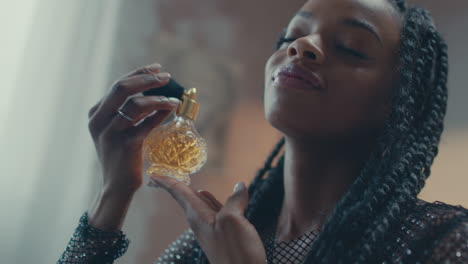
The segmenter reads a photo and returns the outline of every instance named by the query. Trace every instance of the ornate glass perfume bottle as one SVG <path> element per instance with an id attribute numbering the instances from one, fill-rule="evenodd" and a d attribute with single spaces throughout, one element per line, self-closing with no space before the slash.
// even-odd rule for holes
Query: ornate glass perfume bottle
<path id="1" fill-rule="evenodd" d="M 144 154 L 146 158 L 152 164 L 147 170 L 148 175 L 162 175 L 171 177 L 190 185 L 190 175 L 200 170 L 207 160 L 207 149 L 206 142 L 199 134 L 196 130 L 194 123 L 198 115 L 199 105 L 196 100 L 197 96 L 197 88 L 192 88 L 183 94 L 182 102 L 179 105 L 174 118 L 169 122 L 154 128 L 145 140 L 143 148 Z M 155 185 L 150 178 L 149 186 Z"/>

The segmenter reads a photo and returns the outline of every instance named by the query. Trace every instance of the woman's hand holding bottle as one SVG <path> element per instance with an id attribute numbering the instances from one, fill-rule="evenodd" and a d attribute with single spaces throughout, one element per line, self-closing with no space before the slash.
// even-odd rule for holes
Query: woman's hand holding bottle
<path id="1" fill-rule="evenodd" d="M 149 89 L 165 86 L 170 80 L 170 73 L 160 72 L 162 65 L 154 64 L 139 69 L 116 81 L 108 93 L 94 106 L 89 110 L 89 130 L 93 139 L 102 170 L 103 180 L 103 187 L 92 207 L 88 212 L 88 219 L 90 224 L 97 228 L 110 231 L 119 230 L 122 225 L 133 195 L 142 184 L 143 174 L 143 156 L 142 149 L 144 140 L 151 130 L 162 123 L 178 106 L 179 100 L 175 98 L 167 98 L 163 96 L 143 96 L 137 95 Z"/>

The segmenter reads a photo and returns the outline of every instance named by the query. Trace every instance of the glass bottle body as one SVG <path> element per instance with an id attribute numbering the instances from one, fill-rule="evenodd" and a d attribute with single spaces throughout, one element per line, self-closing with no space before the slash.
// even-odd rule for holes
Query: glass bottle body
<path id="1" fill-rule="evenodd" d="M 143 149 L 145 157 L 152 164 L 147 170 L 148 175 L 162 175 L 172 177 L 187 184 L 191 183 L 189 175 L 199 171 L 205 163 L 207 159 L 207 149 L 206 142 L 198 133 L 195 128 L 193 120 L 184 116 L 175 115 L 174 119 L 167 123 L 153 129 L 145 140 Z"/>

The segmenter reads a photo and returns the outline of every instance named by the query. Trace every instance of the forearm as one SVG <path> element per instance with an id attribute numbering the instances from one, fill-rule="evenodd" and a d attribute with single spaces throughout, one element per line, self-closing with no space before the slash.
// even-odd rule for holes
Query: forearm
<path id="1" fill-rule="evenodd" d="M 134 192 L 120 192 L 108 190 L 102 190 L 97 196 L 94 202 L 88 211 L 88 220 L 90 225 L 101 230 L 106 231 L 117 231 L 121 230 L 129 207 L 131 203 L 133 196 Z"/>

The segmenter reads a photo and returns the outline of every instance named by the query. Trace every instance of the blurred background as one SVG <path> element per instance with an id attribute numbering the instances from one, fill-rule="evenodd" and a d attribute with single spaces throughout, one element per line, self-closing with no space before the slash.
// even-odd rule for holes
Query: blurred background
<path id="1" fill-rule="evenodd" d="M 114 80 L 137 67 L 157 61 L 185 87 L 200 88 L 201 111 L 197 126 L 209 144 L 209 159 L 202 171 L 192 177 L 194 187 L 210 190 L 223 202 L 238 180 L 249 182 L 279 137 L 278 133 L 264 120 L 261 98 L 263 90 L 264 64 L 273 51 L 276 37 L 281 29 L 301 6 L 305 0 L 274 1 L 268 0 L 200 0 L 194 1 L 172 0 L 82 0 L 78 1 L 46 0 L 1 1 L 0 15 L 1 35 L 0 63 L 1 81 L 0 112 L 1 234 L 0 256 L 2 263 L 55 263 L 68 241 L 81 215 L 88 207 L 99 187 L 100 169 L 87 128 L 87 111 L 106 91 Z M 416 1 L 432 11 L 439 29 L 449 43 L 450 65 L 449 83 L 450 95 L 446 129 L 432 175 L 420 197 L 429 201 L 438 200 L 467 207 L 468 125 L 467 89 L 468 35 L 462 33 L 468 28 L 468 2 L 464 0 Z M 182 211 L 165 192 L 142 186 L 134 198 L 123 229 L 132 242 L 128 251 L 117 263 L 152 263 L 167 245 L 187 227 Z"/>

